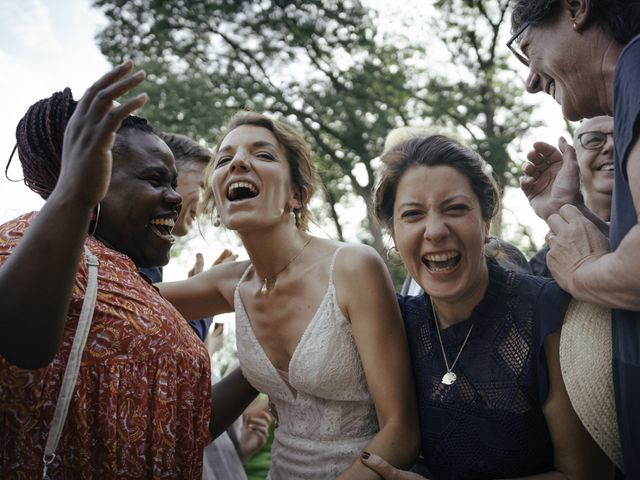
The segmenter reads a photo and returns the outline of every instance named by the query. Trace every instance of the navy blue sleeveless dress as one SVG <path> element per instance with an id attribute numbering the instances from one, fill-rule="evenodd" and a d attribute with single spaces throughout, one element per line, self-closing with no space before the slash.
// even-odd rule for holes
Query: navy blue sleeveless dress
<path id="1" fill-rule="evenodd" d="M 408 338 L 417 391 L 421 434 L 421 457 L 428 470 L 417 468 L 419 472 L 437 480 L 510 478 L 553 471 L 553 448 L 542 407 L 548 395 L 548 374 L 543 344 L 546 336 L 561 327 L 561 289 L 551 280 L 506 270 L 492 260 L 488 260 L 489 284 L 486 294 L 468 319 L 441 331 L 442 339 L 450 366 L 464 341 L 470 326 L 474 327 L 454 369 L 458 380 L 452 385 L 445 385 L 440 382 L 446 370 L 429 299 L 426 295 L 399 298 Z"/>

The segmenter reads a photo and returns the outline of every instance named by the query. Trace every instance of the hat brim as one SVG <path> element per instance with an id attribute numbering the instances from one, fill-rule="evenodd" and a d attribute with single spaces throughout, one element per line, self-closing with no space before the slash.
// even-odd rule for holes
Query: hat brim
<path id="1" fill-rule="evenodd" d="M 586 303 L 572 300 L 566 312 L 560 338 L 560 362 L 563 379 L 572 405 L 581 421 L 590 434 L 604 452 L 619 467 L 623 471 L 622 454 L 616 411 L 612 370 L 611 313 L 609 309 Z"/>

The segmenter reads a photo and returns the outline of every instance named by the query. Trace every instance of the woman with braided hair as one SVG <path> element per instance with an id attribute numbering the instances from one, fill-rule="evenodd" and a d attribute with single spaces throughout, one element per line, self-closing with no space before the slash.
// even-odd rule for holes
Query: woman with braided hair
<path id="1" fill-rule="evenodd" d="M 203 448 L 209 441 L 210 384 L 209 357 L 204 347 L 177 311 L 138 273 L 138 268 L 167 264 L 173 239 L 171 232 L 182 202 L 175 190 L 177 174 L 172 153 L 144 119 L 129 115 L 146 102 L 146 94 L 139 95 L 117 106 L 112 102 L 144 81 L 143 71 L 129 76 L 133 64 L 126 62 L 99 79 L 77 103 L 68 89 L 32 105 L 17 127 L 17 148 L 27 185 L 47 200 L 40 212 L 23 215 L 0 227 L 0 478 L 94 478 L 98 479 L 193 478 L 201 477 Z"/>

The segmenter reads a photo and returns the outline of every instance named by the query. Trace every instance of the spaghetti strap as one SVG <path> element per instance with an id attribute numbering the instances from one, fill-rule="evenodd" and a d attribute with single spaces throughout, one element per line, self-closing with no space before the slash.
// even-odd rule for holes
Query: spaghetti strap
<path id="1" fill-rule="evenodd" d="M 338 254 L 343 248 L 347 246 L 347 244 L 342 244 L 337 248 L 333 254 L 330 265 L 329 274 L 329 285 L 333 285 L 333 273 L 336 260 Z"/>
<path id="2" fill-rule="evenodd" d="M 252 265 L 250 262 L 249 264 L 241 276 L 235 288 L 236 292 L 241 283 L 243 282 L 249 271 L 252 266 Z"/>

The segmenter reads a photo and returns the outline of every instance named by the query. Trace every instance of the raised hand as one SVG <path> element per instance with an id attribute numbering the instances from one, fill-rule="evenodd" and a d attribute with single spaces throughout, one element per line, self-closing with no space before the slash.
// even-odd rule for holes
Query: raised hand
<path id="1" fill-rule="evenodd" d="M 147 99 L 146 93 L 141 94 L 118 106 L 114 101 L 140 84 L 145 78 L 144 72 L 140 71 L 130 76 L 126 76 L 133 68 L 132 61 L 126 61 L 103 76 L 88 89 L 78 103 L 65 131 L 59 180 L 57 184 L 71 200 L 92 207 L 98 203 L 106 194 L 110 182 L 112 165 L 111 149 L 114 143 L 116 132 L 125 118 L 145 103 Z"/>
<path id="2" fill-rule="evenodd" d="M 222 253 L 213 261 L 212 267 L 223 263 L 231 262 L 236 260 L 238 256 L 228 249 L 224 249 Z M 204 256 L 200 253 L 196 253 L 196 261 L 193 267 L 189 270 L 188 275 L 189 278 L 197 274 L 202 272 L 204 268 Z"/>
<path id="3" fill-rule="evenodd" d="M 584 203 L 580 191 L 579 171 L 575 150 L 562 136 L 559 141 L 559 150 L 546 142 L 534 142 L 533 149 L 526 155 L 529 162 L 524 168 L 524 175 L 520 180 L 521 187 L 528 199 L 531 206 L 539 217 L 545 220 L 552 214 L 557 212 L 563 205 L 568 204 L 579 206 Z"/>
<path id="4" fill-rule="evenodd" d="M 224 249 L 223 251 L 216 259 L 213 263 L 213 266 L 218 265 L 224 263 L 235 261 L 237 259 L 238 255 L 233 253 L 232 251 L 228 249 Z"/>
<path id="5" fill-rule="evenodd" d="M 189 270 L 188 275 L 189 278 L 197 274 L 202 272 L 204 267 L 204 258 L 202 254 L 200 253 L 196 253 L 196 261 L 193 267 Z"/>

